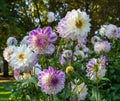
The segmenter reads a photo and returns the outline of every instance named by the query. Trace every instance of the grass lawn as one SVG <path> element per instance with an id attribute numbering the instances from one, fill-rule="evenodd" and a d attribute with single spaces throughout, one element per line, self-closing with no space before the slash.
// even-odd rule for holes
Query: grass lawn
<path id="1" fill-rule="evenodd" d="M 11 89 L 13 89 L 10 87 L 14 86 L 14 83 L 12 82 L 2 82 L 4 83 L 0 83 L 0 101 L 9 101 L 9 97 L 11 93 Z"/>

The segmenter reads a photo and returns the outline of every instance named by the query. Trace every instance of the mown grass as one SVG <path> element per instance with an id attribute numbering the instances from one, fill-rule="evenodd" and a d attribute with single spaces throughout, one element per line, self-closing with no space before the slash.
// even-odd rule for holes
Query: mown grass
<path id="1" fill-rule="evenodd" d="M 12 82 L 3 82 L 5 83 L 0 83 L 0 101 L 9 101 L 9 97 L 11 93 L 12 86 L 14 86 L 14 83 Z"/>

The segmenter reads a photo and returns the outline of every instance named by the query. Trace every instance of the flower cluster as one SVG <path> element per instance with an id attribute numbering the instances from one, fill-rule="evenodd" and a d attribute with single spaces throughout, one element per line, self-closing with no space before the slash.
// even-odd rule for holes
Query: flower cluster
<path id="1" fill-rule="evenodd" d="M 111 24 L 107 24 L 109 25 L 105 25 L 101 26 L 100 30 L 99 31 L 99 32 L 101 36 L 105 36 L 109 39 L 118 38 L 120 38 L 119 36 L 120 34 L 119 27 L 116 27 L 118 26 Z"/>
<path id="2" fill-rule="evenodd" d="M 16 38 L 12 37 L 8 38 L 7 42 L 7 46 L 4 51 L 3 54 L 5 60 L 9 63 L 13 70 L 15 79 L 18 80 L 29 79 L 33 77 L 37 77 L 38 82 L 37 84 L 41 89 L 41 91 L 52 97 L 58 93 L 60 93 L 55 99 L 63 98 L 60 96 L 65 94 L 65 98 L 61 99 L 62 100 L 78 101 L 85 100 L 86 97 L 88 93 L 88 89 L 89 85 L 88 83 L 93 81 L 97 82 L 97 87 L 98 85 L 97 79 L 102 80 L 100 79 L 104 77 L 107 70 L 106 67 L 106 57 L 102 54 L 108 52 L 112 50 L 112 45 L 111 40 L 114 39 L 120 38 L 120 27 L 118 27 L 112 24 L 107 25 L 103 25 L 96 35 L 94 35 L 91 39 L 91 45 L 87 40 L 88 33 L 90 32 L 90 25 L 91 27 L 89 15 L 86 14 L 86 12 L 80 11 L 80 9 L 76 10 L 68 11 L 64 18 L 61 19 L 56 28 L 59 38 L 58 37 L 54 31 L 53 33 L 52 27 L 48 26 L 44 28 L 39 27 L 29 32 L 29 34 L 24 37 L 22 41 L 18 44 Z M 52 23 L 55 19 L 55 15 L 53 12 L 49 12 L 47 16 L 48 18 L 48 22 Z M 86 75 L 89 79 L 89 81 L 87 84 Z M 57 39 L 61 39 L 55 43 L 54 43 Z M 87 46 L 92 45 L 94 48 L 89 47 Z M 73 80 L 79 79 L 79 81 L 77 82 Z M 100 56 L 99 58 L 94 58 L 97 57 Z M 87 64 L 85 63 L 88 62 Z M 65 67 L 67 68 L 62 68 Z"/>
<path id="3" fill-rule="evenodd" d="M 69 50 L 64 50 L 60 56 L 59 59 L 61 65 L 64 66 L 67 64 L 65 63 L 70 64 L 72 61 L 81 60 L 88 57 L 89 49 L 90 48 L 86 47 L 86 45 L 82 43 L 80 43 L 75 46 L 75 51 Z"/>

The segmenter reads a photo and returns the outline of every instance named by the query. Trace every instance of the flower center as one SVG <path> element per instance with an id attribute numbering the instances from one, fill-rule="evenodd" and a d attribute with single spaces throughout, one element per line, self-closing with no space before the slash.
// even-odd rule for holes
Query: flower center
<path id="1" fill-rule="evenodd" d="M 24 59 L 24 55 L 22 53 L 18 55 L 18 59 L 23 60 Z"/>
<path id="2" fill-rule="evenodd" d="M 40 34 L 34 38 L 33 39 L 34 44 L 38 47 L 41 49 L 39 50 L 44 50 L 48 44 L 49 43 L 47 37 L 45 35 L 41 34 Z"/>
<path id="3" fill-rule="evenodd" d="M 81 28 L 83 24 L 83 23 L 81 20 L 77 20 L 76 22 L 76 26 L 77 28 Z"/>
<path id="4" fill-rule="evenodd" d="M 58 82 L 58 78 L 54 76 L 50 78 L 52 79 L 51 80 L 50 83 L 55 86 L 55 84 L 56 86 Z"/>
<path id="5" fill-rule="evenodd" d="M 79 50 L 83 50 L 83 47 L 81 46 L 80 45 Z"/>
<path id="6" fill-rule="evenodd" d="M 93 68 L 93 69 L 94 72 L 98 72 L 98 68 L 99 70 L 98 65 L 99 64 L 95 64 Z"/>

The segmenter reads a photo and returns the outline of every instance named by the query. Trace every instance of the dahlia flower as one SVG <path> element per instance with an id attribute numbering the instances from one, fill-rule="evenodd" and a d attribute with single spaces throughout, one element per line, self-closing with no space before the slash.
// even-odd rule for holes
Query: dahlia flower
<path id="1" fill-rule="evenodd" d="M 67 12 L 66 16 L 62 19 L 60 21 L 58 24 L 57 28 L 57 32 L 58 32 L 60 37 L 67 39 L 78 40 L 85 36 L 87 36 L 87 34 L 90 30 L 90 26 L 91 26 L 89 22 L 90 22 L 89 14 L 88 16 L 86 13 L 87 12 L 82 12 L 78 9 L 79 10 L 74 10 Z"/>
<path id="2" fill-rule="evenodd" d="M 79 50 L 78 50 L 74 52 L 74 58 L 76 61 L 76 56 L 78 56 L 82 59 L 87 57 L 86 56 L 84 52 Z"/>
<path id="3" fill-rule="evenodd" d="M 9 37 L 7 40 L 7 46 L 14 45 L 18 44 L 17 43 L 17 42 L 16 38 L 12 37 Z"/>
<path id="4" fill-rule="evenodd" d="M 44 93 L 51 95 L 49 94 L 54 94 L 54 95 L 61 91 L 64 87 L 65 77 L 65 75 L 62 71 L 58 70 L 54 70 L 54 68 L 53 67 L 49 67 L 49 68 L 42 71 L 38 73 L 38 81 L 39 79 L 38 84 L 41 88 L 43 92 L 46 92 Z"/>
<path id="5" fill-rule="evenodd" d="M 6 48 L 5 49 L 3 52 L 3 56 L 6 61 L 9 62 L 10 62 L 11 55 L 12 55 L 15 49 L 15 46 L 11 45 Z"/>
<path id="6" fill-rule="evenodd" d="M 106 72 L 106 68 L 104 67 L 106 67 L 105 63 L 106 65 L 106 60 L 105 56 L 101 56 L 100 58 L 96 59 L 94 58 L 90 60 L 86 66 L 87 68 L 87 76 L 91 79 L 89 80 L 93 80 L 97 77 L 100 78 L 104 77 Z"/>
<path id="7" fill-rule="evenodd" d="M 55 20 L 55 16 L 53 12 L 48 12 L 48 16 L 47 14 L 48 20 L 46 21 L 50 22 L 53 22 Z"/>
<path id="8" fill-rule="evenodd" d="M 113 25 L 114 24 L 110 24 L 106 26 L 105 35 L 106 37 L 110 39 L 115 38 L 116 38 L 117 34 L 117 26 Z"/>
<path id="9" fill-rule="evenodd" d="M 32 52 L 30 48 L 25 45 L 22 45 L 18 47 L 17 46 L 14 52 L 11 56 L 10 60 L 10 64 L 14 69 L 18 69 L 22 71 L 30 71 L 32 69 L 33 65 L 35 62 L 34 61 L 38 60 L 35 58 L 38 58 L 34 56 L 36 56 L 36 54 Z"/>
<path id="10" fill-rule="evenodd" d="M 64 50 L 62 54 L 60 55 L 59 60 L 61 65 L 64 66 L 65 66 L 67 62 L 71 62 L 73 58 L 72 54 L 72 50 Z"/>
<path id="11" fill-rule="evenodd" d="M 76 45 L 75 48 L 77 50 L 79 50 L 85 52 L 89 52 L 89 49 L 86 47 L 87 46 L 82 43 L 80 43 Z"/>
<path id="12" fill-rule="evenodd" d="M 77 96 L 76 97 L 74 96 L 71 97 L 70 101 L 78 101 L 85 100 L 86 97 L 88 93 L 87 90 L 88 92 L 87 84 L 86 86 L 84 82 L 83 81 L 80 85 L 74 84 L 72 84 L 72 91 L 76 93 Z"/>
<path id="13" fill-rule="evenodd" d="M 91 42 L 93 45 L 97 42 L 101 41 L 103 40 L 98 37 L 98 36 L 94 36 L 91 38 Z"/>
<path id="14" fill-rule="evenodd" d="M 55 48 L 55 47 L 52 43 L 57 39 L 57 35 L 54 33 L 52 31 L 51 27 L 47 27 L 44 29 L 38 28 L 34 30 L 32 30 L 29 34 L 29 45 L 32 50 L 36 53 L 41 54 L 52 54 L 54 52 Z"/>
<path id="15" fill-rule="evenodd" d="M 111 48 L 110 43 L 107 41 L 103 41 L 101 42 L 96 42 L 94 45 L 94 51 L 98 54 L 102 53 L 103 52 L 109 52 Z"/>

